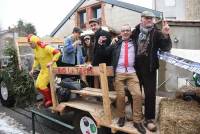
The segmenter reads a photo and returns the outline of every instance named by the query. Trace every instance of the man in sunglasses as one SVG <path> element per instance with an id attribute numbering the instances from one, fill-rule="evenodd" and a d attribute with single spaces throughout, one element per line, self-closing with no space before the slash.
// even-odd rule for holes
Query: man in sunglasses
<path id="1" fill-rule="evenodd" d="M 133 125 L 141 134 L 145 134 L 146 132 L 145 128 L 143 127 L 142 120 L 143 115 L 142 114 L 142 95 L 140 90 L 139 81 L 134 67 L 135 63 L 135 45 L 130 37 L 132 33 L 131 34 L 131 29 L 130 25 L 126 24 L 121 27 L 121 35 L 120 33 L 121 38 L 116 42 L 107 48 L 107 53 L 111 53 L 112 55 L 112 65 L 114 70 L 115 76 L 114 81 L 115 89 L 117 93 L 116 105 L 119 118 L 118 122 L 117 123 L 119 127 L 123 127 L 125 123 L 125 88 L 124 88 L 126 84 L 127 86 L 132 98 L 133 108 L 132 106 L 133 114 Z"/>

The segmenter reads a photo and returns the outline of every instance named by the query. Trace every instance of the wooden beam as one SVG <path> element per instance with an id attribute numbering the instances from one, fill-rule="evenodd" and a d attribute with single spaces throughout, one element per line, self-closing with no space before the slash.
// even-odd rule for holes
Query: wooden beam
<path id="1" fill-rule="evenodd" d="M 113 123 L 112 122 L 111 105 L 110 107 L 111 102 L 109 98 L 109 91 L 108 84 L 107 75 L 108 77 L 107 73 L 106 64 L 104 63 L 99 65 L 100 75 L 100 80 L 103 96 L 103 106 L 105 115 L 107 120 L 105 121 L 109 124 Z"/>
<path id="2" fill-rule="evenodd" d="M 18 42 L 15 41 L 15 46 L 17 54 L 18 64 L 19 70 L 23 69 L 22 68 L 21 62 L 20 53 L 19 49 Z"/>
<path id="3" fill-rule="evenodd" d="M 84 88 L 81 90 L 71 90 L 72 93 L 81 94 L 79 95 L 86 96 L 93 96 L 102 97 L 103 96 L 102 89 L 90 88 Z M 114 91 L 110 91 L 109 94 L 109 98 L 113 100 L 117 99 L 116 98 L 116 92 Z"/>
<path id="4" fill-rule="evenodd" d="M 50 81 L 51 93 L 53 108 L 53 110 L 55 110 L 58 104 L 58 100 L 55 92 L 56 91 L 55 80 L 54 82 L 55 78 L 55 75 L 52 70 L 53 67 L 51 65 L 49 69 Z"/>
<path id="5" fill-rule="evenodd" d="M 81 75 L 94 76 L 98 76 L 100 75 L 100 71 L 99 67 L 93 67 L 90 69 L 89 69 L 86 67 L 57 67 L 53 69 L 53 72 L 56 74 L 61 74 L 76 75 Z M 112 76 L 114 75 L 113 70 L 114 69 L 110 66 L 109 66 L 107 67 L 106 68 L 106 72 L 107 76 Z"/>
<path id="6" fill-rule="evenodd" d="M 64 39 L 56 38 L 42 38 L 41 40 L 46 43 L 49 44 L 56 44 L 63 45 L 64 43 Z M 28 42 L 27 37 L 19 37 L 16 39 L 16 43 L 17 42 L 19 46 L 24 46 L 28 45 Z"/>

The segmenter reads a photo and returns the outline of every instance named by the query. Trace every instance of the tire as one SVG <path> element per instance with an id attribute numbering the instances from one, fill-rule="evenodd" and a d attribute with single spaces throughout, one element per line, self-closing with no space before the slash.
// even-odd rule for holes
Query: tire
<path id="1" fill-rule="evenodd" d="M 15 99 L 13 95 L 11 95 L 11 91 L 10 93 L 8 86 L 9 87 L 6 83 L 7 82 L 1 81 L 0 84 L 0 99 L 3 106 L 9 107 L 13 107 L 15 104 Z"/>
<path id="2" fill-rule="evenodd" d="M 98 128 L 97 127 L 97 126 L 95 121 L 89 113 L 81 111 L 76 111 L 74 117 L 75 115 L 74 119 L 73 124 L 75 128 L 75 134 L 111 134 L 111 132 L 109 128 L 102 127 Z"/>

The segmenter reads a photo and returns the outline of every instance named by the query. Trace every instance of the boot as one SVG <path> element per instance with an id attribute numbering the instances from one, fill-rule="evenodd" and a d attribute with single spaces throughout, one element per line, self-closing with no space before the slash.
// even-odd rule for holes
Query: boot
<path id="1" fill-rule="evenodd" d="M 53 106 L 52 105 L 51 93 L 49 88 L 45 88 L 47 89 L 40 90 L 40 94 L 41 92 L 44 97 L 43 102 L 45 107 Z"/>
<path id="2" fill-rule="evenodd" d="M 146 134 L 146 131 L 142 124 L 143 123 L 135 123 L 134 121 L 133 126 L 142 134 Z"/>
<path id="3" fill-rule="evenodd" d="M 123 127 L 125 123 L 125 117 L 120 117 L 117 123 L 119 127 Z"/>

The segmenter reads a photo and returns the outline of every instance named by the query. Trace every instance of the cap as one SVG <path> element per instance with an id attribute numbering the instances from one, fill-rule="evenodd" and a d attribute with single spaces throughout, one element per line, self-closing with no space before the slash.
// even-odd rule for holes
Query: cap
<path id="1" fill-rule="evenodd" d="M 89 37 L 88 35 L 84 37 L 84 40 L 89 39 L 90 39 L 90 35 Z"/>
<path id="2" fill-rule="evenodd" d="M 73 34 L 74 32 L 77 33 L 82 33 L 82 30 L 78 27 L 74 27 L 73 30 Z"/>
<path id="3" fill-rule="evenodd" d="M 97 18 L 93 18 L 89 20 L 89 24 L 93 22 L 95 22 L 99 24 L 99 20 Z"/>
<path id="4" fill-rule="evenodd" d="M 150 17 L 154 18 L 155 16 L 152 12 L 148 11 L 145 11 L 141 13 L 141 17 Z"/>

